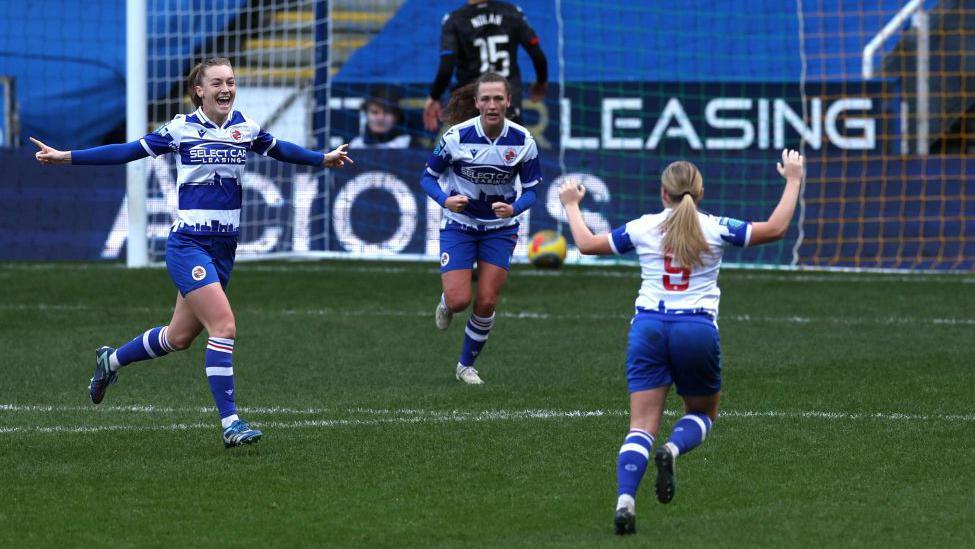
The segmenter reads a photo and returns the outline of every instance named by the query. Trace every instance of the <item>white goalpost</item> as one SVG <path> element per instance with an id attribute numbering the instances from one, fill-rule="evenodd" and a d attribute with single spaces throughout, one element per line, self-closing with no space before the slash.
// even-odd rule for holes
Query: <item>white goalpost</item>
<path id="1" fill-rule="evenodd" d="M 147 75 L 146 62 L 147 40 L 147 23 L 146 0 L 126 0 L 126 140 L 131 141 L 139 139 L 145 134 L 148 127 L 147 116 Z M 126 165 L 126 202 L 128 218 L 127 232 L 129 236 L 126 248 L 126 263 L 129 268 L 146 267 L 149 261 L 146 236 L 147 222 L 146 208 L 147 192 L 147 182 L 145 174 L 146 162 L 131 162 Z"/>

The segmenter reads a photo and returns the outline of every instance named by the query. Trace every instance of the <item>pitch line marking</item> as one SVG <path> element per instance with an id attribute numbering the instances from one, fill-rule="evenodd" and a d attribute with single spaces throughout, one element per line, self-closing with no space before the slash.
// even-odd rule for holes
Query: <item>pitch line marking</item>
<path id="1" fill-rule="evenodd" d="M 252 422 L 255 426 L 272 429 L 336 428 L 351 426 L 372 426 L 390 424 L 422 424 L 533 420 L 562 420 L 600 418 L 626 418 L 626 410 L 563 410 L 545 409 L 468 411 L 443 410 L 350 408 L 334 412 L 365 416 L 361 417 L 298 419 L 291 421 L 270 420 Z M 779 419 L 841 421 L 952 422 L 975 423 L 975 414 L 922 414 L 891 412 L 785 411 L 726 410 L 720 413 L 719 419 Z M 216 429 L 218 424 L 214 422 L 171 423 L 163 425 L 65 425 L 31 426 L 0 426 L 0 434 L 48 433 L 87 434 L 106 432 L 183 431 L 203 429 Z M 160 415 L 180 413 L 214 414 L 214 410 L 205 407 L 193 408 L 181 408 L 146 406 L 89 407 L 79 406 L 0 404 L 0 418 L 4 413 L 37 412 L 71 412 L 103 410 L 107 412 L 134 412 Z M 326 408 L 254 408 L 241 408 L 242 413 L 274 415 L 317 415 L 327 412 Z M 674 418 L 683 414 L 677 410 L 666 410 L 665 415 Z"/>
<path id="2" fill-rule="evenodd" d="M 818 317 L 795 315 L 776 316 L 741 314 L 727 314 L 719 316 L 719 322 L 760 322 L 780 324 L 811 324 L 820 323 L 844 325 L 862 325 L 867 324 L 887 326 L 898 325 L 919 325 L 970 326 L 975 325 L 975 318 L 926 318 L 891 316 L 885 317 Z M 237 312 L 258 315 L 289 316 L 314 316 L 327 317 L 331 316 L 362 317 L 415 317 L 420 318 L 430 316 L 429 311 L 386 309 L 382 310 L 350 310 L 323 308 L 309 309 L 268 309 L 248 307 L 240 307 Z M 630 319 L 632 314 L 572 314 L 550 313 L 538 311 L 500 311 L 496 314 L 502 318 L 521 320 L 581 320 L 581 321 Z M 92 310 L 89 306 L 81 304 L 22 304 L 0 303 L 0 310 L 73 311 L 81 311 Z M 171 308 L 129 307 L 119 307 L 112 310 L 119 312 L 148 313 L 169 312 Z"/>
<path id="3" fill-rule="evenodd" d="M 898 282 L 918 283 L 975 284 L 975 278 L 961 273 L 951 273 L 918 272 L 910 274 L 890 273 L 809 272 L 795 271 L 791 273 L 761 272 L 727 266 L 722 270 L 722 278 L 741 280 L 796 282 L 857 283 Z M 412 273 L 422 274 L 439 273 L 438 269 L 420 262 L 408 266 L 360 265 L 304 262 L 281 264 L 242 264 L 237 268 L 242 271 L 263 272 L 333 272 L 395 274 Z M 533 270 L 515 270 L 512 276 L 543 277 L 556 277 L 561 276 L 580 277 L 627 278 L 640 279 L 637 265 L 614 268 L 598 265 L 573 265 L 566 269 L 557 271 Z M 115 263 L 64 264 L 58 263 L 10 263 L 0 264 L 0 272 L 57 270 L 90 271 L 97 270 L 124 271 L 126 266 Z"/>

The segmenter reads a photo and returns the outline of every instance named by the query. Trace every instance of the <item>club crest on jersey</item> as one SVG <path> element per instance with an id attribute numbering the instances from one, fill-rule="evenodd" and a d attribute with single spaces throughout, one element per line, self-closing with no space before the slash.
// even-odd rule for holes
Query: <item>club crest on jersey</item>
<path id="1" fill-rule="evenodd" d="M 242 134 L 239 129 L 235 129 L 231 134 L 232 139 L 236 141 L 240 141 L 242 137 Z"/>
<path id="2" fill-rule="evenodd" d="M 504 153 L 503 157 L 506 163 L 511 163 L 517 156 L 517 152 L 513 149 L 509 147 Z"/>
<path id="3" fill-rule="evenodd" d="M 200 266 L 196 266 L 192 268 L 191 273 L 192 278 L 196 281 L 200 281 L 204 279 L 206 275 L 206 271 L 204 267 Z"/>
<path id="4" fill-rule="evenodd" d="M 206 131 L 205 129 L 199 129 L 198 132 L 200 138 L 201 136 L 201 138 L 205 135 Z"/>
<path id="5" fill-rule="evenodd" d="M 443 252 L 441 256 L 441 261 L 440 259 L 441 265 L 442 267 L 446 266 L 449 262 L 450 258 L 449 254 L 447 252 Z"/>

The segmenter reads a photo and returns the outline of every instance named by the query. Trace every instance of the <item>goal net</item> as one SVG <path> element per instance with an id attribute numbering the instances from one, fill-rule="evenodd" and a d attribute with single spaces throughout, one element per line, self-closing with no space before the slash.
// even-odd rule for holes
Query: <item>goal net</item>
<path id="1" fill-rule="evenodd" d="M 583 207 L 591 228 L 602 232 L 660 207 L 659 174 L 669 162 L 682 158 L 697 163 L 705 178 L 704 210 L 719 216 L 764 220 L 778 201 L 783 184 L 774 167 L 784 147 L 800 149 L 809 159 L 801 205 L 785 239 L 773 245 L 729 251 L 727 261 L 758 266 L 932 270 L 972 270 L 975 256 L 975 206 L 967 180 L 971 98 L 966 94 L 969 28 L 975 21 L 961 0 L 849 2 L 751 0 L 630 2 L 593 2 L 586 0 L 523 0 L 518 2 L 539 37 L 548 61 L 550 86 L 545 101 L 524 100 L 523 122 L 537 138 L 545 177 L 536 207 L 524 217 L 516 260 L 523 259 L 528 235 L 541 229 L 561 229 L 565 220 L 554 189 L 567 175 L 582 179 L 591 191 Z M 430 259 L 437 255 L 440 211 L 419 189 L 419 175 L 438 134 L 423 129 L 422 108 L 437 68 L 441 17 L 461 4 L 444 0 L 236 0 L 186 1 L 148 0 L 148 112 L 153 128 L 190 109 L 184 81 L 191 64 L 205 57 L 226 56 L 234 62 L 239 84 L 237 106 L 277 137 L 319 150 L 349 141 L 355 169 L 327 171 L 296 167 L 253 156 L 247 165 L 240 258 L 321 257 Z M 173 161 L 162 157 L 149 162 L 147 213 L 150 260 L 160 261 L 176 197 Z M 369 113 L 370 104 L 380 106 L 388 132 L 381 136 Z M 518 59 L 526 87 L 537 77 L 524 52 Z M 496 70 L 506 61 L 486 47 L 482 60 Z M 125 238 L 124 225 L 117 225 L 116 254 Z"/>

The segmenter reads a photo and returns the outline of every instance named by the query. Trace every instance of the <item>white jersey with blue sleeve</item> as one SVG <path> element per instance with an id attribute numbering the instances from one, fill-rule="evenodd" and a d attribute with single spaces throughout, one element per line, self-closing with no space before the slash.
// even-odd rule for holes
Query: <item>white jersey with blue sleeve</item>
<path id="1" fill-rule="evenodd" d="M 201 235 L 217 235 L 238 236 L 240 228 L 240 214 L 243 194 L 241 186 L 248 150 L 265 155 L 275 146 L 276 140 L 261 128 L 259 124 L 238 111 L 233 111 L 224 124 L 219 126 L 207 118 L 201 108 L 193 113 L 188 115 L 178 115 L 170 122 L 141 139 L 140 143 L 152 157 L 168 153 L 176 153 L 178 196 L 178 210 L 173 230 L 182 233 Z"/>
<path id="2" fill-rule="evenodd" d="M 717 283 L 724 248 L 729 245 L 739 247 L 748 246 L 751 236 L 751 224 L 740 220 L 698 213 L 700 225 L 711 252 L 702 255 L 703 265 L 692 269 L 684 268 L 674 263 L 670 254 L 663 249 L 663 235 L 660 229 L 672 210 L 667 209 L 660 213 L 647 215 L 629 222 L 610 233 L 609 241 L 614 253 L 621 254 L 634 250 L 638 254 L 641 267 L 642 282 L 636 302 L 636 308 L 676 314 L 693 313 L 707 313 L 717 317 L 720 297 L 720 290 Z"/>
<path id="3" fill-rule="evenodd" d="M 510 218 L 498 218 L 490 205 L 496 202 L 514 203 L 517 197 L 515 182 L 520 178 L 522 190 L 533 188 L 542 180 L 537 147 L 534 139 L 526 128 L 507 119 L 499 137 L 493 140 L 486 137 L 479 116 L 451 127 L 444 134 L 427 163 L 427 171 L 438 179 L 448 196 L 461 194 L 470 198 L 467 207 L 460 213 L 444 210 L 444 218 L 471 227 L 491 229 L 509 226 L 517 223 L 516 215 Z"/>

